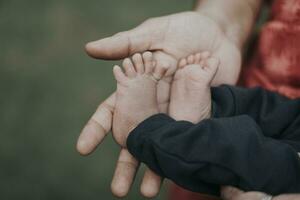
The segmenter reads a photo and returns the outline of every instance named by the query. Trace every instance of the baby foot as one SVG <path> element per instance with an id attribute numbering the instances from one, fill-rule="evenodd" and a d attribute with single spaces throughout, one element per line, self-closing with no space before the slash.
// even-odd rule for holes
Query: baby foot
<path id="1" fill-rule="evenodd" d="M 175 74 L 171 90 L 171 99 L 170 103 L 169 112 L 170 116 L 177 120 L 184 120 L 196 123 L 206 118 L 209 118 L 211 114 L 211 99 L 210 86 L 212 81 L 216 74 L 219 65 L 219 61 L 215 58 L 210 57 L 210 52 L 204 52 L 202 53 L 198 53 L 181 60 L 179 63 L 179 68 Z"/>
<path id="2" fill-rule="evenodd" d="M 113 135 L 117 143 L 126 148 L 126 143 L 127 137 L 131 130 L 135 128 L 138 124 L 147 118 L 159 112 L 157 100 L 157 83 L 164 75 L 166 71 L 160 70 L 155 70 L 152 54 L 151 52 L 146 52 L 142 55 L 140 54 L 136 54 L 130 59 L 128 58 L 123 61 L 123 66 L 125 73 L 125 75 L 119 66 L 115 66 L 113 70 L 117 82 L 116 101 L 116 105 L 113 120 Z"/>

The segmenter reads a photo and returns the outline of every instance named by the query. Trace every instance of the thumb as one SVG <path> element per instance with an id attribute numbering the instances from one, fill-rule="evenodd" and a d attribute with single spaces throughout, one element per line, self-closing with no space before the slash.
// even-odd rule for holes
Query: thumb
<path id="1" fill-rule="evenodd" d="M 224 200 L 237 200 L 239 196 L 240 195 L 244 193 L 243 191 L 231 186 L 223 186 L 221 189 L 221 198 Z"/>
<path id="2" fill-rule="evenodd" d="M 158 28 L 153 26 L 153 23 L 149 23 L 149 20 L 148 20 L 134 29 L 116 34 L 112 36 L 92 42 L 88 43 L 85 48 L 87 52 L 90 56 L 95 58 L 112 60 L 117 59 L 121 59 L 129 56 L 133 54 L 138 52 L 142 52 L 147 50 L 151 50 L 152 38 L 152 33 Z"/>

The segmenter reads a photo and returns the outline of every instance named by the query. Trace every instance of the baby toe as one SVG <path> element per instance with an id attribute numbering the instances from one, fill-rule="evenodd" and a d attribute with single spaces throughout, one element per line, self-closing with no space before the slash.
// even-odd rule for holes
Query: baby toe
<path id="1" fill-rule="evenodd" d="M 201 60 L 201 53 L 197 53 L 195 56 L 195 62 L 194 60 L 195 64 L 199 64 Z"/>
<path id="2" fill-rule="evenodd" d="M 211 56 L 211 53 L 209 51 L 205 51 L 201 53 L 199 54 L 201 54 L 201 58 L 202 60 L 207 59 Z"/>
<path id="3" fill-rule="evenodd" d="M 132 59 L 127 58 L 125 59 L 124 60 L 122 64 L 125 71 L 125 74 L 130 78 L 134 78 L 136 76 L 136 72 L 133 64 L 131 60 Z"/>
<path id="4" fill-rule="evenodd" d="M 128 80 L 128 78 L 124 73 L 121 68 L 117 65 L 116 64 L 113 68 L 113 70 L 114 76 L 117 82 L 121 84 L 125 84 Z"/>
<path id="5" fill-rule="evenodd" d="M 187 60 L 188 64 L 194 64 L 195 57 L 193 56 L 195 55 L 192 55 L 188 56 Z"/>
<path id="6" fill-rule="evenodd" d="M 180 60 L 178 66 L 180 68 L 182 68 L 187 65 L 187 60 L 184 58 Z"/>
<path id="7" fill-rule="evenodd" d="M 144 72 L 144 65 L 143 60 L 141 54 L 137 53 L 138 54 L 134 54 L 132 58 L 136 71 L 138 74 L 143 74 Z"/>
<path id="8" fill-rule="evenodd" d="M 148 74 L 153 72 L 154 67 L 153 54 L 151 52 L 147 51 L 148 52 L 143 53 L 143 55 L 142 55 L 145 68 L 145 73 Z"/>

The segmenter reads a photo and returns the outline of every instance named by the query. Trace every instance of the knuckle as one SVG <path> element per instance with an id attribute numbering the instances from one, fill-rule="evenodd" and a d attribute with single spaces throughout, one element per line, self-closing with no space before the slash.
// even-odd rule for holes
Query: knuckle
<path id="1" fill-rule="evenodd" d="M 166 61 L 163 61 L 159 62 L 159 63 L 157 67 L 160 69 L 162 69 L 166 70 L 170 68 L 171 67 L 171 63 L 170 63 Z"/>

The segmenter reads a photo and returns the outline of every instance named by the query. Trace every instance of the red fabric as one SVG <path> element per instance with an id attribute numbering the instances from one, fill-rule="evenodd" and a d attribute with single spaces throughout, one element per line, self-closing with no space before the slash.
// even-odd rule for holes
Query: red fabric
<path id="1" fill-rule="evenodd" d="M 251 60 L 243 69 L 241 80 L 244 86 L 249 87 L 260 86 L 270 90 L 278 92 L 291 98 L 300 97 L 300 0 L 276 0 L 272 9 L 272 20 L 263 27 L 257 47 L 258 47 L 254 57 Z"/>
<path id="2" fill-rule="evenodd" d="M 278 0 L 273 3 L 271 14 L 271 20 L 263 28 L 258 42 L 256 45 L 256 51 L 253 57 L 243 68 L 241 75 L 241 84 L 246 87 L 251 87 L 260 86 L 267 89 L 281 93 L 281 94 L 291 98 L 296 98 L 300 97 L 300 0 Z M 190 192 L 172 184 L 169 194 L 169 200 L 212 200 L 212 198 L 199 194 Z"/>

